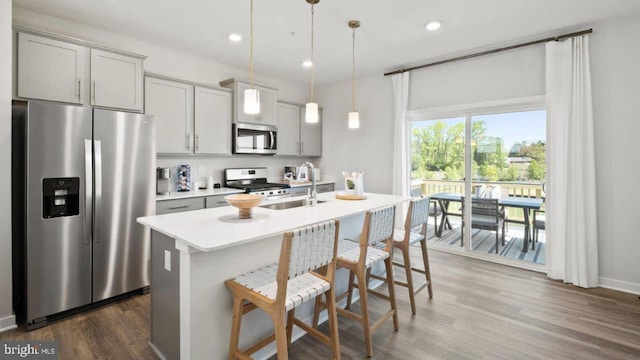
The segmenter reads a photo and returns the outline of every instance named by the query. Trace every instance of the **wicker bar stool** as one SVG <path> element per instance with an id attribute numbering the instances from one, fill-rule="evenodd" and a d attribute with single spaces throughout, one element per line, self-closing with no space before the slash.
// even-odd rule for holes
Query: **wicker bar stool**
<path id="1" fill-rule="evenodd" d="M 335 301 L 334 282 L 339 222 L 335 220 L 297 229 L 284 234 L 279 262 L 242 275 L 226 281 L 225 285 L 233 292 L 233 317 L 230 344 L 229 359 L 247 359 L 258 350 L 275 340 L 277 345 L 277 356 L 279 360 L 288 359 L 288 347 L 291 342 L 293 325 L 296 325 L 331 348 L 334 359 L 340 359 L 340 352 Z M 274 325 L 275 333 L 243 351 L 238 348 L 242 316 L 257 307 L 261 308 L 271 317 Z M 295 317 L 295 307 L 326 294 L 329 324 L 329 337 Z M 286 325 L 283 321 L 287 313 Z M 321 273 L 314 271 L 320 269 Z"/>
<path id="2" fill-rule="evenodd" d="M 392 317 L 395 332 L 399 327 L 394 287 L 393 274 L 391 259 L 393 248 L 392 241 L 395 213 L 395 205 L 367 211 L 359 243 L 349 240 L 341 240 L 338 245 L 337 268 L 343 267 L 350 271 L 348 290 L 335 298 L 337 302 L 347 297 L 347 304 L 345 309 L 337 308 L 339 314 L 362 323 L 364 334 L 367 356 L 373 356 L 372 334 L 387 320 Z M 390 310 L 371 325 L 370 321 L 367 294 L 378 296 L 390 302 Z M 388 286 L 388 295 L 369 288 L 369 277 L 385 281 Z M 354 287 L 358 288 L 361 311 L 359 314 L 350 310 L 351 301 Z M 386 277 L 381 277 L 370 274 L 371 267 L 381 261 L 385 263 Z M 316 310 L 314 314 L 314 325 L 317 324 L 320 309 L 327 306 L 317 298 L 316 303 Z M 376 245 L 384 245 L 383 249 L 375 246 Z M 357 278 L 357 283 L 353 282 Z"/>
<path id="3" fill-rule="evenodd" d="M 403 258 L 403 263 L 393 262 L 394 265 L 404 268 L 406 276 L 406 282 L 396 280 L 394 284 L 408 288 L 412 313 L 416 314 L 415 295 L 427 286 L 430 299 L 433 297 L 432 286 L 428 255 L 426 242 L 427 220 L 428 222 L 430 201 L 429 197 L 413 199 L 410 203 L 409 208 L 404 226 L 404 230 L 396 230 L 394 234 L 393 243 L 394 247 L 402 252 Z M 410 250 L 411 246 L 420 241 L 424 269 L 412 267 L 410 259 Z M 414 289 L 412 270 L 425 275 L 427 281 L 420 285 L 417 289 Z"/>

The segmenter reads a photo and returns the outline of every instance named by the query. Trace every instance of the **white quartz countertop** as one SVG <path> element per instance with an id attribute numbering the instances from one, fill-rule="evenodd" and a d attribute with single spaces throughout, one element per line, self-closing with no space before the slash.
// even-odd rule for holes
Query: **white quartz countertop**
<path id="1" fill-rule="evenodd" d="M 224 195 L 245 192 L 240 189 L 229 188 L 223 187 L 222 188 L 218 188 L 203 190 L 198 189 L 189 191 L 181 192 L 172 192 L 167 195 L 156 195 L 156 201 L 172 200 L 189 198 L 200 197 L 212 196 L 217 195 Z"/>
<path id="2" fill-rule="evenodd" d="M 276 210 L 259 207 L 253 208 L 253 219 L 238 220 L 238 210 L 230 206 L 198 210 L 186 212 L 151 216 L 138 218 L 138 222 L 200 251 L 209 252 L 250 242 L 284 233 L 286 231 L 315 223 L 363 213 L 369 210 L 384 206 L 398 204 L 411 198 L 393 195 L 369 193 L 366 200 L 340 200 L 335 197 L 336 192 L 318 193 L 318 199 L 325 202 L 312 207 L 299 207 L 282 210 Z M 285 202 L 304 198 L 304 196 L 269 201 L 262 204 Z"/>

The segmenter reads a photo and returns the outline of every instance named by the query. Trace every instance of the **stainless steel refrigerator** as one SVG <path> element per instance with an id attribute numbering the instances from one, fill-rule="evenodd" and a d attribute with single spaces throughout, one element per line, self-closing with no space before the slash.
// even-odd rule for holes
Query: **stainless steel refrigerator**
<path id="1" fill-rule="evenodd" d="M 155 213 L 155 129 L 153 116 L 105 110 L 40 101 L 14 102 L 12 118 L 12 188 L 14 307 L 18 320 L 33 329 L 46 325 L 47 321 L 59 315 L 64 315 L 100 301 L 147 287 L 149 283 L 150 243 L 148 231 L 135 221 L 137 217 Z"/>

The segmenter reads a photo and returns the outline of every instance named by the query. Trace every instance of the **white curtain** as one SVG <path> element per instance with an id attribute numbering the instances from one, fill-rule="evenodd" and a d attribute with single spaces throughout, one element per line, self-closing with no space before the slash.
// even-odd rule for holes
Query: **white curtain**
<path id="1" fill-rule="evenodd" d="M 595 171 L 594 140 L 589 54 L 589 36 L 585 35 L 560 42 L 553 41 L 546 44 L 547 151 L 546 160 L 547 170 L 546 197 L 546 264 L 548 277 L 583 287 L 595 287 L 599 285 Z"/>
<path id="2" fill-rule="evenodd" d="M 392 76 L 395 109 L 394 116 L 394 143 L 393 166 L 393 194 L 405 196 L 409 195 L 410 187 L 408 129 L 406 114 L 408 105 L 409 87 L 409 72 L 404 72 Z M 405 205 L 402 209 L 397 209 L 396 216 L 396 227 L 402 227 L 404 224 L 404 215 L 407 210 Z"/>

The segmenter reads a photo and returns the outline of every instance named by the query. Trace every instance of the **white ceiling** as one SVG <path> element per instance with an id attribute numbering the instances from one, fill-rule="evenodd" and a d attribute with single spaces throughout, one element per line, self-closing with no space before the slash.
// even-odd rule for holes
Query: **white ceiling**
<path id="1" fill-rule="evenodd" d="M 640 11 L 640 0 L 396 0 L 322 0 L 315 7 L 315 42 L 316 84 L 324 84 L 351 79 L 351 29 L 346 25 L 349 20 L 356 19 L 363 22 L 356 35 L 356 68 L 358 75 L 379 74 L 401 67 L 448 56 L 539 37 L 567 30 L 580 30 L 600 20 Z M 239 67 L 248 67 L 249 0 L 183 0 L 179 1 L 157 0 L 13 0 L 14 6 L 80 23 L 141 40 L 177 49 Z M 300 65 L 310 55 L 310 5 L 304 0 L 254 0 L 254 55 L 256 72 L 296 82 L 308 82 L 309 71 Z M 444 26 L 437 32 L 426 32 L 423 24 L 432 19 L 442 20 Z M 225 36 L 233 31 L 245 35 L 245 40 L 237 44 L 230 43 Z"/>

